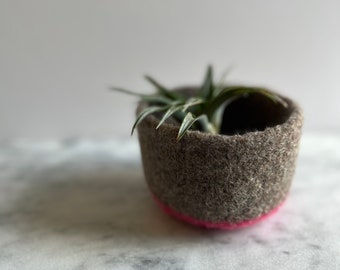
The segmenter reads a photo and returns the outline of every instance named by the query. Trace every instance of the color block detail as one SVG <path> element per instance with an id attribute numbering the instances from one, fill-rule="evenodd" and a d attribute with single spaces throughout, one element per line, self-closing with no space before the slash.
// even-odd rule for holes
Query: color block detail
<path id="1" fill-rule="evenodd" d="M 162 210 L 167 214 L 177 219 L 198 227 L 204 227 L 208 229 L 212 229 L 231 230 L 243 228 L 253 225 L 269 217 L 277 212 L 281 207 L 284 204 L 285 200 L 276 207 L 269 212 L 258 217 L 250 220 L 246 220 L 241 222 L 236 223 L 222 222 L 212 222 L 199 220 L 189 216 L 176 211 L 167 205 L 162 202 L 153 194 L 152 195 L 153 199 Z"/>

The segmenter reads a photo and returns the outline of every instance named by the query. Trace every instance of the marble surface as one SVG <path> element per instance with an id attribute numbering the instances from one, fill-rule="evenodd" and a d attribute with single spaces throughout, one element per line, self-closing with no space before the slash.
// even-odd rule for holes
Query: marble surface
<path id="1" fill-rule="evenodd" d="M 162 213 L 152 201 L 143 178 L 138 145 L 135 138 L 130 140 L 94 141 L 82 139 L 37 142 L 21 140 L 0 142 L 0 269 L 162 269 L 329 269 L 340 269 L 340 136 L 304 134 L 302 141 L 297 170 L 289 198 L 278 213 L 265 221 L 252 227 L 235 231 L 222 231 L 198 229 L 174 220 Z"/>

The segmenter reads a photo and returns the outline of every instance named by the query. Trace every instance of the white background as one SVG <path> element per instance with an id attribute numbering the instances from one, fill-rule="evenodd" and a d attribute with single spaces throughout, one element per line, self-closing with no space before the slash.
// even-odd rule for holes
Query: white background
<path id="1" fill-rule="evenodd" d="M 100 137 L 128 136 L 133 121 L 136 99 L 108 91 L 109 84 L 146 92 L 153 91 L 141 76 L 146 73 L 152 75 L 169 87 L 185 84 L 201 83 L 207 63 L 213 64 L 218 75 L 226 68 L 232 65 L 233 71 L 228 79 L 235 81 L 268 86 L 297 100 L 305 111 L 305 132 L 340 132 L 340 1 L 279 1 L 230 1 L 164 0 L 78 1 L 66 0 L 50 1 L 42 0 L 32 1 L 0 0 L 0 138 L 26 137 L 35 138 L 73 137 L 77 136 Z"/>

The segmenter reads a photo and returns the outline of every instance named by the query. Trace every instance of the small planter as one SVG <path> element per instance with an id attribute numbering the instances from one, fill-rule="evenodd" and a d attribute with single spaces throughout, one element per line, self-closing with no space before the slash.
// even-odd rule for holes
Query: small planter
<path id="1" fill-rule="evenodd" d="M 158 130 L 154 128 L 158 125 L 160 118 L 156 113 L 148 116 L 138 125 L 138 131 L 145 177 L 151 192 L 155 200 L 164 211 L 175 217 L 191 224 L 211 228 L 233 229 L 253 224 L 276 211 L 286 198 L 289 191 L 294 173 L 303 118 L 301 109 L 289 98 L 282 97 L 288 104 L 287 108 L 277 105 L 260 95 L 251 95 L 234 100 L 225 108 L 222 126 L 222 134 L 217 135 L 191 130 L 179 141 L 175 140 L 180 126 L 174 121 L 169 118 Z M 197 90 L 194 88 L 185 88 L 178 90 L 189 95 Z M 142 102 L 138 105 L 137 113 L 140 113 L 147 104 Z"/>

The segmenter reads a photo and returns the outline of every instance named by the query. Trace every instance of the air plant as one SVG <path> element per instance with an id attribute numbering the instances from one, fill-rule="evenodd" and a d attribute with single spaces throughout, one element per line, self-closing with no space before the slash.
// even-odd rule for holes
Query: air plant
<path id="1" fill-rule="evenodd" d="M 281 104 L 282 106 L 287 107 L 287 103 L 280 97 L 274 93 L 264 88 L 232 85 L 227 85 L 222 82 L 215 85 L 213 78 L 213 70 L 211 66 L 208 66 L 205 78 L 202 85 L 198 90 L 194 96 L 188 97 L 178 91 L 172 91 L 165 87 L 149 76 L 145 76 L 146 80 L 148 81 L 156 88 L 157 92 L 153 94 L 142 94 L 121 88 L 113 87 L 110 89 L 132 95 L 138 96 L 143 101 L 147 103 L 147 107 L 137 116 L 132 128 L 131 135 L 133 133 L 138 124 L 142 122 L 147 116 L 152 114 L 162 112 L 162 116 L 156 128 L 159 129 L 166 120 L 171 117 L 178 121 L 179 125 L 177 140 L 180 140 L 186 133 L 190 129 L 216 134 L 220 133 L 223 113 L 224 109 L 230 102 L 236 98 L 242 97 L 253 94 L 260 94 L 271 100 L 272 102 Z"/>

